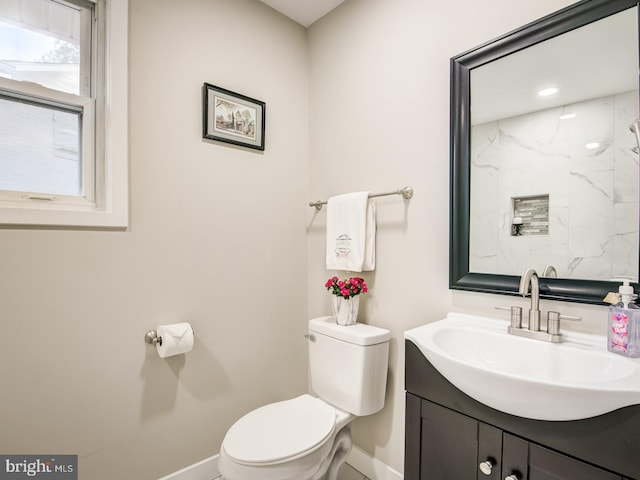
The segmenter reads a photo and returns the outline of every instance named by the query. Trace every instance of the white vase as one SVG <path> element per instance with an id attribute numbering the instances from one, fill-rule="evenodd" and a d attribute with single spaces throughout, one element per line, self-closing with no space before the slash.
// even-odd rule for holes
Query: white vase
<path id="1" fill-rule="evenodd" d="M 349 297 L 351 298 L 345 298 L 341 296 L 334 296 L 332 298 L 332 311 L 337 324 L 346 326 L 355 324 L 357 320 L 359 305 L 359 296 Z"/>

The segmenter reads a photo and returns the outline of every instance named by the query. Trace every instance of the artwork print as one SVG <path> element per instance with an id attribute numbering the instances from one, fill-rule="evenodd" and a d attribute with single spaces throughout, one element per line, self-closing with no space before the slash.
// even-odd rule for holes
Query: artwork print
<path id="1" fill-rule="evenodd" d="M 215 122 L 214 131 L 219 132 L 227 133 L 246 140 L 255 141 L 256 133 L 257 109 L 249 107 L 214 95 L 214 110 Z"/>
<path id="2" fill-rule="evenodd" d="M 265 109 L 265 103 L 261 101 L 209 84 L 205 83 L 203 87 L 203 138 L 264 151 Z"/>

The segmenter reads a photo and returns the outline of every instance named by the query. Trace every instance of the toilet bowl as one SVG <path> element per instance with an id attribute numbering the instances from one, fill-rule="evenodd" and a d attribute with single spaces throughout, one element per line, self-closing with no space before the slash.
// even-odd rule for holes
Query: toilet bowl
<path id="1" fill-rule="evenodd" d="M 246 414 L 232 425 L 222 442 L 218 466 L 224 480 L 337 480 L 337 475 L 352 446 L 350 422 L 358 416 L 371 415 L 383 408 L 386 385 L 390 331 L 376 327 L 362 324 L 338 326 L 332 316 L 309 320 L 309 368 L 311 389 L 314 395 L 304 394 L 298 397 L 266 405 Z"/>
<path id="2" fill-rule="evenodd" d="M 349 424 L 356 416 L 340 410 L 306 393 L 296 398 L 267 405 L 254 410 L 237 421 L 230 429 L 224 439 L 220 453 L 219 468 L 225 480 L 241 479 L 246 480 L 334 480 L 340 467 L 351 448 L 351 436 Z"/>

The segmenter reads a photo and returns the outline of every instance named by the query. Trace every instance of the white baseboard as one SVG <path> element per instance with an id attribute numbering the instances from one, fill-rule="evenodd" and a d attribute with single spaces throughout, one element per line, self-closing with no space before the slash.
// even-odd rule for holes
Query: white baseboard
<path id="1" fill-rule="evenodd" d="M 371 480 L 403 480 L 403 475 L 393 469 L 354 445 L 347 458 L 346 462 Z M 210 457 L 164 477 L 158 480 L 212 480 L 216 478 L 220 475 L 218 468 L 218 454 Z"/>
<path id="2" fill-rule="evenodd" d="M 354 445 L 346 461 L 350 465 L 363 474 L 368 478 L 372 480 L 403 480 L 403 475 L 362 450 Z"/>
<path id="3" fill-rule="evenodd" d="M 219 455 L 212 456 L 162 478 L 158 480 L 212 480 L 216 478 L 220 475 L 218 468 L 218 459 Z"/>

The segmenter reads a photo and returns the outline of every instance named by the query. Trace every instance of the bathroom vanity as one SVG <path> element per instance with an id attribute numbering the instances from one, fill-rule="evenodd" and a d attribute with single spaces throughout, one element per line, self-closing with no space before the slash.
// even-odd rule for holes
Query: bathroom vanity
<path id="1" fill-rule="evenodd" d="M 591 172 L 579 172 L 594 155 L 585 151 L 594 145 L 581 141 L 572 146 L 566 131 L 590 133 L 598 115 L 586 116 L 585 104 L 600 99 L 611 106 L 623 97 L 629 101 L 628 117 L 618 116 L 621 125 L 605 127 L 624 147 L 607 148 L 616 162 L 631 161 L 633 174 L 612 177 L 637 180 L 637 157 L 629 153 L 640 144 L 640 129 L 635 129 L 638 107 L 637 41 L 640 0 L 579 0 L 574 4 L 451 58 L 451 157 L 449 288 L 455 290 L 527 296 L 531 284 L 531 305 L 526 331 L 522 326 L 523 315 L 511 313 L 511 326 L 496 327 L 478 318 L 449 317 L 436 328 L 405 332 L 406 437 L 405 442 L 405 480 L 640 480 L 640 359 L 630 363 L 608 356 L 603 342 L 570 342 L 559 332 L 560 320 L 578 320 L 549 311 L 546 331 L 541 333 L 538 298 L 600 305 L 608 291 L 617 291 L 617 284 L 602 280 L 617 275 L 611 271 L 628 264 L 630 277 L 638 279 L 638 237 L 636 233 L 623 262 L 597 252 L 592 258 L 597 271 L 589 271 L 583 257 L 575 258 L 577 240 L 587 238 L 597 248 L 610 243 L 605 237 L 615 228 L 600 228 L 593 214 L 580 234 L 564 221 L 593 201 L 589 188 L 567 188 L 577 177 L 592 185 Z M 626 86 L 600 90 L 598 70 L 608 72 L 607 78 L 626 79 Z M 604 40 L 615 38 L 610 32 L 628 35 L 624 41 L 604 47 Z M 605 60 L 624 58 L 622 64 L 603 67 Z M 529 231 L 522 224 L 526 215 L 537 225 Z M 628 202 L 637 205 L 638 189 L 635 184 Z M 559 170 L 564 167 L 572 179 L 562 181 Z M 593 89 L 584 95 L 576 92 L 582 85 Z M 637 218 L 628 221 L 637 233 Z M 592 56 L 602 46 L 602 57 Z M 554 206 L 549 198 L 563 199 Z M 552 348 L 543 341 L 557 342 Z M 602 215 L 610 223 L 612 214 Z M 513 339 L 528 336 L 526 342 Z"/>
<path id="2" fill-rule="evenodd" d="M 439 373 L 412 341 L 405 340 L 406 429 L 405 436 L 405 480 L 640 480 L 640 405 L 628 406 L 606 414 L 580 420 L 566 421 L 551 421 L 535 420 L 504 413 L 475 400 L 458 389 Z M 494 391 L 495 396 L 501 396 L 501 391 Z"/>

